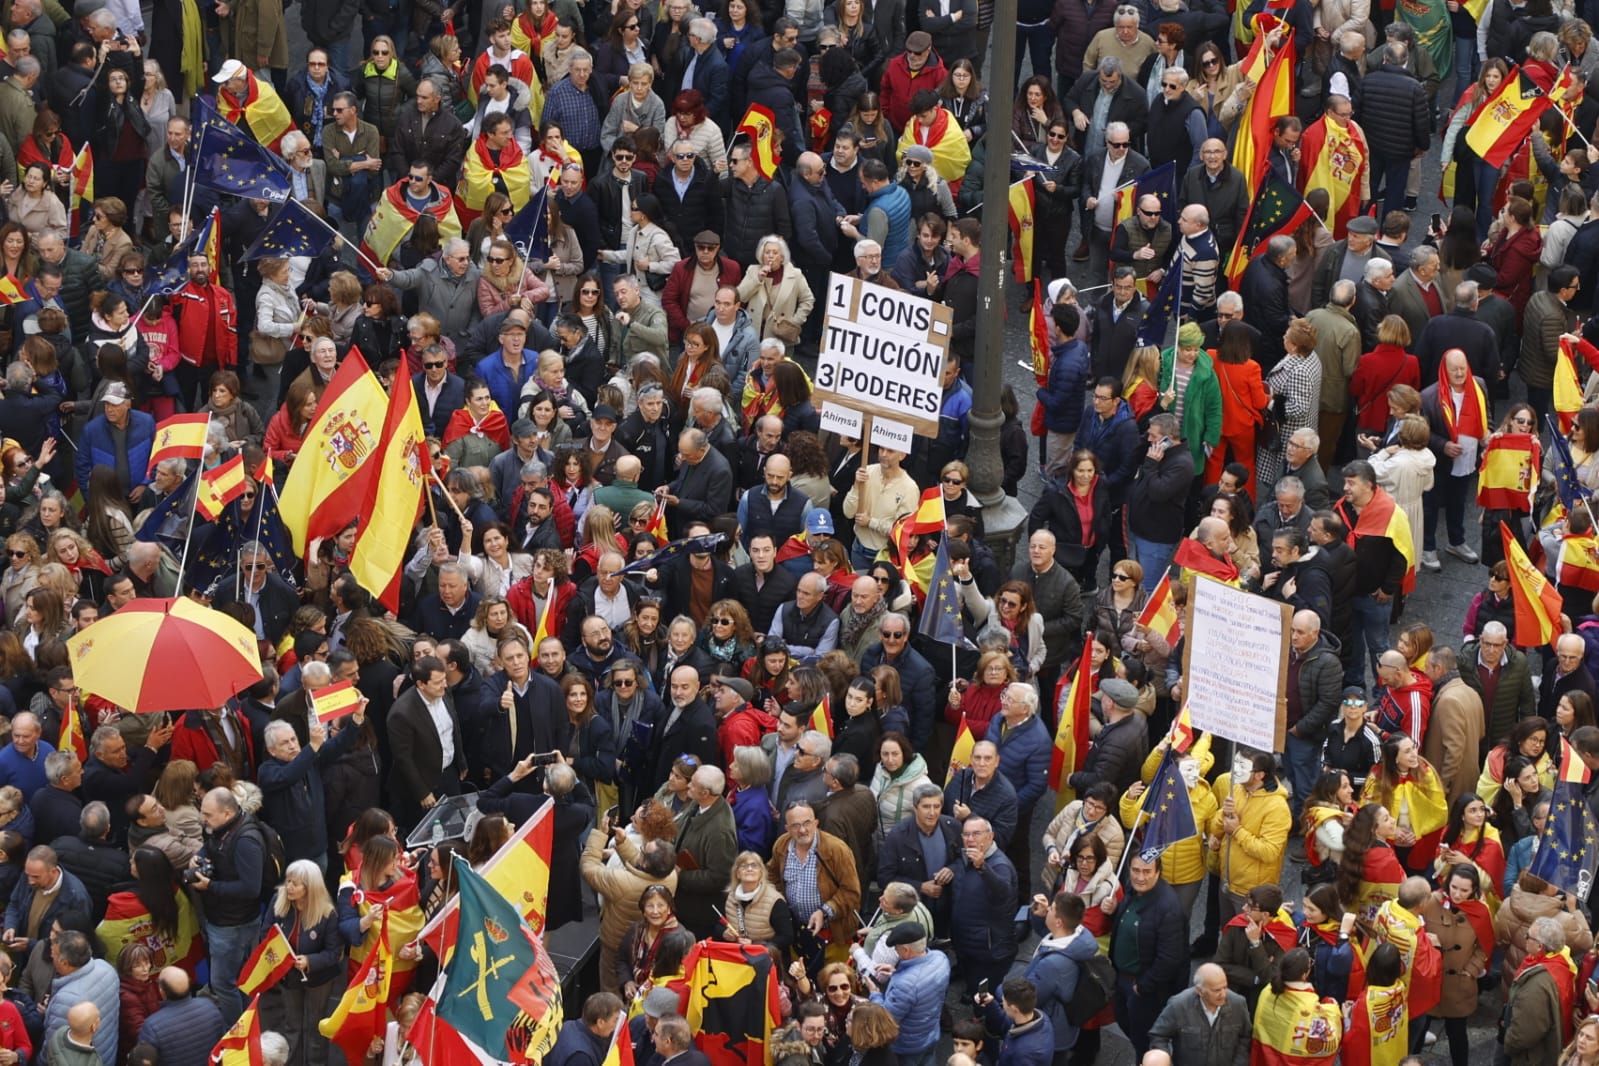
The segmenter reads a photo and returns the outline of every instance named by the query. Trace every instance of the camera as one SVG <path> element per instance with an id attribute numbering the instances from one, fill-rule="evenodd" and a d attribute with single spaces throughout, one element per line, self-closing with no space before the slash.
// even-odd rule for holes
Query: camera
<path id="1" fill-rule="evenodd" d="M 210 879 L 214 870 L 211 860 L 201 857 L 195 865 L 184 869 L 180 874 L 180 878 L 183 884 L 192 886 L 198 882 L 201 878 Z"/>

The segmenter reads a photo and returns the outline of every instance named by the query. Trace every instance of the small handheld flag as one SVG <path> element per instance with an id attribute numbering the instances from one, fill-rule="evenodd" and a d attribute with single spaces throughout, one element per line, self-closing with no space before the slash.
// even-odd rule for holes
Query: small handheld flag
<path id="1" fill-rule="evenodd" d="M 160 462 L 170 459 L 198 460 L 203 459 L 210 416 L 204 412 L 199 414 L 175 415 L 164 420 L 156 428 L 147 471 L 152 471 Z"/>
<path id="2" fill-rule="evenodd" d="M 197 501 L 197 509 L 208 521 L 216 521 L 226 506 L 244 494 L 249 480 L 245 473 L 242 453 L 223 463 L 202 473 Z"/>
<path id="3" fill-rule="evenodd" d="M 821 700 L 815 707 L 811 716 L 809 726 L 812 730 L 823 733 L 831 739 L 834 735 L 830 695 L 824 694 Z"/>
<path id="4" fill-rule="evenodd" d="M 344 681 L 326 687 L 314 693 L 312 697 L 318 721 L 325 724 L 337 719 L 355 713 L 365 700 L 353 681 Z"/>
<path id="5" fill-rule="evenodd" d="M 251 996 L 271 988 L 294 968 L 296 953 L 280 927 L 274 924 L 264 939 L 251 954 L 241 969 L 237 988 L 243 995 Z"/>
<path id="6" fill-rule="evenodd" d="M 782 156 L 775 143 L 776 117 L 771 110 L 761 104 L 751 104 L 746 113 L 735 129 L 735 134 L 741 134 L 749 137 L 752 143 L 751 160 L 764 179 L 772 181 Z"/>

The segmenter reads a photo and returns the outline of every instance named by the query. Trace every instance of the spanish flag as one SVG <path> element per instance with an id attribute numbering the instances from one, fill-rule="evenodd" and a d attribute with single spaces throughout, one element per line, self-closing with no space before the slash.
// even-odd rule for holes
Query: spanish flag
<path id="1" fill-rule="evenodd" d="M 976 741 L 965 715 L 963 713 L 949 760 L 945 783 L 946 787 L 952 781 L 956 773 L 970 765 L 971 756 Z"/>
<path id="2" fill-rule="evenodd" d="M 635 1066 L 635 1059 L 630 1027 L 625 1020 L 616 1025 L 609 1050 L 601 1066 Z"/>
<path id="3" fill-rule="evenodd" d="M 742 134 L 749 137 L 752 145 L 752 161 L 763 178 L 772 181 L 782 156 L 774 143 L 776 129 L 775 116 L 771 110 L 761 104 L 751 104 L 746 113 L 735 129 L 735 135 Z"/>
<path id="4" fill-rule="evenodd" d="M 86 142 L 73 158 L 70 183 L 72 192 L 68 214 L 70 221 L 70 235 L 76 238 L 80 233 L 83 213 L 82 208 L 92 204 L 95 197 L 94 186 L 94 161 L 91 146 Z"/>
<path id="5" fill-rule="evenodd" d="M 75 697 L 62 716 L 62 723 L 56 745 L 57 751 L 72 751 L 76 753 L 81 763 L 87 761 L 88 755 L 86 739 L 79 717 L 79 712 Z"/>
<path id="6" fill-rule="evenodd" d="M 178 910 L 176 926 L 170 933 L 157 928 L 148 908 L 133 891 L 112 892 L 106 902 L 105 916 L 95 931 L 109 956 L 118 957 L 123 948 L 136 942 L 150 948 L 153 968 L 175 965 L 190 970 L 206 957 L 206 947 L 195 910 L 184 893 L 175 895 Z"/>
<path id="7" fill-rule="evenodd" d="M 1262 989 L 1254 1018 L 1253 1037 L 1250 1059 L 1251 1066 L 1311 1066 L 1336 1062 L 1341 1046 L 1344 1024 L 1341 1008 L 1335 1000 L 1320 998 L 1314 990 L 1289 987 L 1279 996 L 1268 986 Z"/>
<path id="8" fill-rule="evenodd" d="M 542 933 L 548 906 L 550 866 L 552 860 L 554 823 L 550 815 L 551 805 L 546 804 L 537 810 L 496 853 L 488 859 L 480 871 L 489 884 L 514 903 L 535 933 Z M 452 897 L 415 937 L 431 947 L 441 962 L 447 961 L 456 944 L 459 915 L 459 897 Z"/>
<path id="9" fill-rule="evenodd" d="M 1567 534 L 1562 540 L 1556 568 L 1557 585 L 1578 588 L 1592 593 L 1599 592 L 1599 538 L 1592 531 L 1579 535 Z"/>
<path id="10" fill-rule="evenodd" d="M 231 123 L 246 128 L 256 141 L 274 152 L 278 152 L 283 136 L 295 128 L 290 112 L 272 84 L 261 82 L 253 72 L 246 70 L 247 85 L 244 98 L 236 100 L 224 89 L 218 91 L 216 98 L 218 112 Z"/>
<path id="11" fill-rule="evenodd" d="M 28 298 L 10 275 L 0 277 L 0 306 L 8 306 L 25 301 Z"/>
<path id="12" fill-rule="evenodd" d="M 1565 336 L 1561 337 L 1557 350 L 1552 383 L 1552 405 L 1558 418 L 1560 432 L 1568 434 L 1583 403 L 1582 373 L 1578 370 L 1574 356 Z"/>
<path id="13" fill-rule="evenodd" d="M 1170 572 L 1164 574 L 1149 598 L 1136 623 L 1157 633 L 1170 644 L 1176 643 L 1180 620 L 1172 596 Z"/>
<path id="14" fill-rule="evenodd" d="M 551 595 L 547 598 L 545 608 L 540 613 L 532 634 L 532 652 L 536 655 L 538 648 L 544 640 L 553 635 L 550 630 L 550 617 L 553 607 L 554 596 L 552 591 Z"/>
<path id="15" fill-rule="evenodd" d="M 211 1052 L 208 1061 L 213 1066 L 262 1066 L 261 1033 L 259 1014 L 259 996 L 256 996 L 232 1026 L 222 1037 Z"/>
<path id="16" fill-rule="evenodd" d="M 278 924 L 273 924 L 265 938 L 252 953 L 241 968 L 237 988 L 244 995 L 251 996 L 271 988 L 294 968 L 296 952 Z"/>
<path id="17" fill-rule="evenodd" d="M 1191 711 L 1186 701 L 1176 716 L 1168 733 L 1168 739 L 1172 748 L 1180 754 L 1186 753 L 1193 747 L 1197 734 L 1192 722 Z"/>
<path id="18" fill-rule="evenodd" d="M 833 114 L 828 108 L 824 107 L 812 113 L 808 121 L 808 131 L 811 137 L 812 150 L 819 153 L 825 150 L 828 136 L 832 128 Z"/>
<path id="19" fill-rule="evenodd" d="M 251 476 L 258 482 L 264 484 L 272 484 L 275 480 L 275 466 L 269 454 L 265 455 L 261 462 Z"/>
<path id="20" fill-rule="evenodd" d="M 219 518 L 227 505 L 242 496 L 249 482 L 244 470 L 243 456 L 241 452 L 229 460 L 201 473 L 196 503 L 199 513 L 211 522 Z"/>
<path id="21" fill-rule="evenodd" d="M 498 191 L 508 196 L 514 209 L 519 210 L 530 201 L 532 184 L 530 163 L 514 139 L 499 151 L 498 161 L 494 159 L 483 136 L 479 135 L 467 150 L 459 190 L 457 208 L 462 223 L 468 225 L 480 215 L 487 196 Z"/>
<path id="22" fill-rule="evenodd" d="M 1300 143 L 1301 171 L 1306 177 L 1305 189 L 1326 189 L 1330 198 L 1328 216 L 1324 221 L 1336 240 L 1343 240 L 1347 234 L 1347 225 L 1359 211 L 1362 176 L 1369 166 L 1370 152 L 1358 127 L 1352 123 L 1345 127 L 1326 113 L 1322 118 L 1305 129 Z"/>
<path id="23" fill-rule="evenodd" d="M 658 547 L 666 545 L 670 540 L 665 515 L 666 506 L 664 501 L 659 501 L 646 531 L 655 537 Z"/>
<path id="24" fill-rule="evenodd" d="M 1415 565 L 1416 557 L 1413 536 L 1406 513 L 1395 505 L 1393 498 L 1381 488 L 1375 488 L 1373 497 L 1350 525 L 1349 544 L 1354 548 L 1361 538 L 1370 536 L 1389 539 L 1406 561 L 1406 571 L 1400 590 L 1407 595 L 1414 590 L 1416 577 Z M 1341 512 L 1344 516 L 1347 522 L 1347 512 Z"/>
<path id="25" fill-rule="evenodd" d="M 1183 569 L 1199 573 L 1236 586 L 1240 579 L 1240 573 L 1235 563 L 1229 558 L 1218 559 L 1198 541 L 1190 537 L 1183 539 L 1175 550 L 1171 562 Z"/>
<path id="26" fill-rule="evenodd" d="M 1044 308 L 1044 294 L 1042 280 L 1035 277 L 1033 299 L 1030 312 L 1029 329 L 1029 341 L 1035 379 L 1040 388 L 1047 387 L 1051 358 L 1050 334 Z M 1034 435 L 1043 435 L 1041 431 Z"/>
<path id="27" fill-rule="evenodd" d="M 1034 234 L 1035 222 L 1035 199 L 1034 176 L 1030 174 L 1009 186 L 1009 224 L 1015 243 L 1013 269 L 1015 280 L 1024 284 L 1033 280 Z"/>
<path id="28" fill-rule="evenodd" d="M 408 236 L 422 213 L 409 204 L 404 192 L 407 181 L 403 179 L 389 187 L 380 198 L 366 231 L 361 248 L 363 254 L 381 264 L 387 264 L 395 251 Z M 457 211 L 455 197 L 443 186 L 435 182 L 433 187 L 436 197 L 424 212 L 435 217 L 439 225 L 441 242 L 462 236 L 462 226 Z"/>
<path id="29" fill-rule="evenodd" d="M 376 950 L 370 951 L 345 990 L 332 1015 L 318 1023 L 319 1032 L 339 1046 L 348 1062 L 363 1062 L 373 1040 L 384 1037 L 387 1024 L 387 1006 L 390 996 L 392 955 L 387 940 L 379 936 Z"/>
<path id="30" fill-rule="evenodd" d="M 705 939 L 693 947 L 683 965 L 688 981 L 688 1000 L 684 1015 L 694 1036 L 695 1046 L 716 1066 L 738 1063 L 762 1063 L 768 1060 L 773 1030 L 781 1023 L 782 1010 L 777 969 L 765 945 L 745 945 Z"/>
<path id="31" fill-rule="evenodd" d="M 169 459 L 199 460 L 203 459 L 210 417 L 207 413 L 175 415 L 164 420 L 157 426 L 147 471 L 153 471 L 159 462 Z"/>
<path id="32" fill-rule="evenodd" d="M 1550 645 L 1561 632 L 1562 600 L 1554 585 L 1532 564 L 1506 524 L 1501 521 L 1500 526 L 1504 557 L 1508 565 L 1515 620 L 1513 640 L 1517 647 L 1541 647 Z"/>
<path id="33" fill-rule="evenodd" d="M 1545 88 L 1518 67 L 1514 66 L 1497 91 L 1480 105 L 1467 122 L 1466 144 L 1488 165 L 1496 168 L 1501 167 L 1538 126 L 1538 120 L 1551 103 Z"/>
<path id="34" fill-rule="evenodd" d="M 935 486 L 924 491 L 917 508 L 907 525 L 907 532 L 912 535 L 939 532 L 945 528 L 946 518 L 944 499 L 941 488 Z"/>
<path id="35" fill-rule="evenodd" d="M 1488 436 L 1488 406 L 1481 383 L 1475 375 L 1468 374 L 1467 388 L 1463 390 L 1462 407 L 1457 411 L 1454 406 L 1452 385 L 1449 380 L 1446 359 L 1441 359 L 1438 368 L 1438 403 L 1449 432 L 1451 442 L 1457 443 L 1462 433 L 1479 438 Z"/>
<path id="36" fill-rule="evenodd" d="M 324 393 L 317 414 L 290 469 L 279 499 L 280 514 L 298 555 L 305 556 L 311 540 L 338 534 L 369 500 L 369 487 L 376 465 L 370 461 L 378 454 L 388 398 L 375 375 L 371 373 L 359 350 L 351 349 Z"/>
<path id="37" fill-rule="evenodd" d="M 1252 65 L 1264 67 L 1256 82 L 1257 87 L 1246 106 L 1246 113 L 1238 128 L 1232 162 L 1245 177 L 1249 193 L 1252 198 L 1267 171 L 1268 154 L 1277 118 L 1293 114 L 1295 90 L 1295 58 L 1292 29 L 1284 26 L 1282 42 L 1276 53 L 1267 61 L 1254 51 L 1245 60 L 1246 75 Z M 1265 42 L 1264 33 L 1256 43 Z"/>
<path id="38" fill-rule="evenodd" d="M 1398 1066 L 1408 1054 L 1409 1033 L 1407 1003 L 1407 988 L 1402 981 L 1386 987 L 1367 987 L 1362 995 L 1352 1003 L 1350 1025 L 1342 1050 L 1342 1066 Z"/>
<path id="39" fill-rule="evenodd" d="M 1049 780 L 1050 787 L 1056 791 L 1056 811 L 1061 810 L 1076 797 L 1075 791 L 1066 784 L 1068 775 L 1076 771 L 1089 746 L 1089 721 L 1092 710 L 1092 698 L 1098 684 L 1091 663 L 1093 640 L 1087 639 L 1076 670 L 1069 678 L 1063 677 L 1057 686 L 1058 725 L 1055 733 Z"/>
<path id="40" fill-rule="evenodd" d="M 344 681 L 324 687 L 312 695 L 316 716 L 319 722 L 325 724 L 345 716 L 352 714 L 360 708 L 363 698 L 353 681 Z"/>
<path id="41" fill-rule="evenodd" d="M 809 729 L 823 733 L 831 740 L 834 736 L 834 731 L 830 695 L 824 694 L 821 700 L 813 710 L 809 723 Z"/>
<path id="42" fill-rule="evenodd" d="M 1503 433 L 1491 437 L 1483 453 L 1479 478 L 1478 505 L 1484 509 L 1502 509 L 1525 513 L 1531 513 L 1532 497 L 1538 485 L 1541 468 L 1541 446 L 1536 435 L 1522 433 Z"/>
<path id="43" fill-rule="evenodd" d="M 423 505 L 431 469 L 415 389 L 395 387 L 390 396 L 376 456 L 369 465 L 372 472 L 361 511 L 362 521 L 350 563 L 350 571 L 364 589 L 371 590 L 391 611 L 399 612 L 400 577 L 410 546 L 410 534 Z"/>

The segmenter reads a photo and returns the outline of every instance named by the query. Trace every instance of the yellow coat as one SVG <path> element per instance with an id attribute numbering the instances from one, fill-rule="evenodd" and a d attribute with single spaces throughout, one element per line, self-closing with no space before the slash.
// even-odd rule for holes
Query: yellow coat
<path id="1" fill-rule="evenodd" d="M 1284 854 L 1292 826 L 1292 817 L 1285 787 L 1280 781 L 1274 789 L 1263 789 L 1250 796 L 1242 786 L 1233 786 L 1229 773 L 1216 781 L 1215 794 L 1219 797 L 1231 794 L 1241 824 L 1232 836 L 1223 835 L 1220 803 L 1209 821 L 1209 833 L 1221 837 L 1219 874 L 1227 891 L 1241 897 L 1258 884 L 1274 884 L 1280 882 Z"/>
<path id="2" fill-rule="evenodd" d="M 1211 786 L 1202 779 L 1189 793 L 1196 825 L 1200 831 L 1193 838 L 1176 843 L 1162 854 L 1163 877 L 1171 885 L 1184 885 L 1201 880 L 1206 872 L 1205 829 L 1219 809 L 1219 801 Z M 1119 813 L 1122 825 L 1131 830 L 1139 808 L 1139 800 L 1124 793 L 1120 800 Z M 1161 761 L 1163 753 L 1158 744 L 1146 758 L 1139 775 L 1146 786 L 1152 781 Z M 1193 752 L 1200 757 L 1202 770 L 1212 761 L 1207 737 L 1202 737 Z"/>

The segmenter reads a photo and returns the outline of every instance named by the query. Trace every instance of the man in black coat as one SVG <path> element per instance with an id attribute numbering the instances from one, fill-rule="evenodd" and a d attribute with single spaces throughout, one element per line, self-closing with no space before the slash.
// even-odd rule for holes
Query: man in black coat
<path id="1" fill-rule="evenodd" d="M 631 209 L 648 190 L 648 180 L 642 172 L 634 168 L 637 149 L 632 137 L 625 134 L 616 139 L 610 150 L 611 164 L 589 184 L 588 194 L 595 204 L 602 250 L 614 250 L 623 248 L 623 235 L 631 226 Z M 624 212 L 624 202 L 630 208 Z"/>
<path id="2" fill-rule="evenodd" d="M 464 733 L 472 739 L 468 759 L 473 777 L 484 786 L 498 780 L 529 754 L 549 752 L 565 746 L 571 730 L 560 685 L 533 667 L 530 652 L 520 641 L 512 639 L 496 650 L 501 669 L 482 680 L 482 697 L 473 704 L 470 717 L 458 703 L 456 709 Z"/>
<path id="3" fill-rule="evenodd" d="M 414 686 L 402 694 L 392 707 L 386 721 L 394 763 L 387 783 L 396 820 L 406 831 L 414 827 L 443 797 L 460 794 L 460 784 L 467 772 L 464 736 L 449 693 L 448 676 L 443 663 L 435 656 L 425 656 L 413 663 L 411 675 Z M 435 713 L 448 722 L 442 728 Z"/>
<path id="4" fill-rule="evenodd" d="M 713 603 L 730 595 L 734 573 L 733 568 L 710 552 L 696 553 L 684 552 L 668 560 L 657 569 L 652 587 L 657 589 L 663 600 L 663 621 L 678 615 L 692 616 L 691 608 L 693 597 L 694 571 L 711 571 L 707 601 Z M 682 535 L 690 538 L 709 534 L 711 530 L 707 522 L 698 519 L 684 525 Z M 706 618 L 694 618 L 696 625 L 703 628 Z"/>
<path id="5" fill-rule="evenodd" d="M 1270 564 L 1264 565 L 1260 581 L 1260 589 L 1267 597 L 1290 605 L 1296 610 L 1310 610 L 1316 613 L 1332 639 L 1338 639 L 1331 629 L 1332 613 L 1332 592 L 1331 577 L 1327 569 L 1314 563 L 1318 550 L 1310 546 L 1306 534 L 1297 528 L 1283 527 L 1276 530 L 1270 537 Z"/>
<path id="6" fill-rule="evenodd" d="M 1182 179 L 1180 202 L 1187 204 L 1202 204 L 1208 211 L 1212 230 L 1222 259 L 1225 263 L 1234 245 L 1250 204 L 1247 184 L 1242 172 L 1228 162 L 1227 148 L 1223 139 L 1209 138 L 1200 145 L 1198 163 L 1190 168 Z"/>
<path id="7" fill-rule="evenodd" d="M 811 151 L 799 155 L 789 187 L 790 212 L 794 235 L 791 245 L 794 264 L 801 270 L 814 294 L 825 292 L 830 268 L 840 243 L 840 234 L 836 220 L 847 213 L 834 197 L 827 181 L 827 167 L 821 156 Z M 819 338 L 823 315 L 812 314 L 806 322 L 806 330 Z"/>
<path id="8" fill-rule="evenodd" d="M 459 178 L 468 144 L 466 131 L 452 110 L 443 107 L 440 90 L 432 79 L 424 78 L 417 85 L 413 100 L 399 108 L 394 131 L 387 141 L 386 166 L 395 173 L 420 162 L 429 163 L 434 180 L 448 188 L 454 188 Z"/>
<path id="9" fill-rule="evenodd" d="M 218 610 L 236 602 L 251 606 L 256 613 L 255 630 L 257 637 L 275 644 L 282 640 L 294 612 L 299 605 L 297 593 L 275 571 L 268 553 L 259 542 L 249 541 L 239 550 L 239 574 L 222 577 L 212 602 Z"/>
<path id="10" fill-rule="evenodd" d="M 1266 254 L 1256 256 L 1246 269 L 1240 281 L 1239 292 L 1249 319 L 1260 330 L 1261 340 L 1255 353 L 1263 374 L 1270 372 L 1284 356 L 1283 338 L 1294 312 L 1289 303 L 1288 280 L 1286 270 L 1297 254 L 1293 237 L 1278 235 L 1268 240 Z"/>
<path id="11" fill-rule="evenodd" d="M 671 219 L 677 231 L 679 251 L 687 258 L 694 254 L 693 236 L 704 231 L 720 234 L 724 226 L 724 203 L 717 175 L 711 170 L 707 162 L 698 158 L 695 145 L 683 138 L 670 146 L 671 168 L 661 168 L 654 181 L 652 191 L 661 205 L 663 217 Z M 679 193 L 677 182 L 686 182 L 686 187 Z"/>
<path id="12" fill-rule="evenodd" d="M 735 569 L 729 588 L 730 595 L 745 605 L 754 631 L 764 634 L 770 630 L 772 619 L 779 607 L 793 599 L 798 581 L 787 568 L 776 565 L 776 545 L 772 534 L 763 532 L 752 536 L 747 547 L 751 561 Z"/>
<path id="13" fill-rule="evenodd" d="M 478 809 L 484 813 L 501 813 L 513 825 L 522 825 L 547 803 L 553 803 L 553 835 L 549 908 L 546 918 L 546 930 L 582 919 L 583 896 L 579 870 L 579 858 L 584 840 L 595 819 L 596 799 L 569 764 L 558 764 L 536 769 L 531 754 L 515 764 L 508 773 L 479 794 Z M 519 782 L 532 775 L 542 792 L 528 792 Z"/>
<path id="14" fill-rule="evenodd" d="M 127 742 L 115 725 L 103 725 L 96 729 L 89 742 L 90 758 L 84 766 L 81 794 L 86 803 L 98 800 L 106 805 L 111 814 L 112 840 L 119 845 L 125 843 L 130 819 L 126 809 L 128 800 L 143 791 L 159 753 L 171 739 L 174 729 L 168 724 L 150 730 L 144 744 L 131 753 Z"/>
<path id="15" fill-rule="evenodd" d="M 1137 341 L 1138 328 L 1143 316 L 1145 301 L 1138 293 L 1135 273 L 1131 267 L 1117 267 L 1109 289 L 1093 307 L 1093 335 L 1095 339 L 1091 359 L 1091 372 L 1094 379 L 1108 376 L 1120 379 Z"/>
<path id="16" fill-rule="evenodd" d="M 602 247 L 598 210 L 594 202 L 585 190 L 584 170 L 580 164 L 571 163 L 563 166 L 558 189 L 555 196 L 562 222 L 573 230 L 583 254 L 584 272 L 593 270 L 598 260 L 598 254 Z"/>
<path id="17" fill-rule="evenodd" d="M 341 722 L 331 736 L 321 723 L 310 727 L 310 744 L 302 749 L 292 725 L 284 721 L 269 723 L 265 730 L 266 754 L 257 773 L 262 793 L 262 818 L 283 837 L 286 861 L 326 859 L 328 844 L 326 798 L 321 772 L 353 749 L 366 717 L 364 699 L 350 722 Z"/>
<path id="18" fill-rule="evenodd" d="M 668 683 L 669 706 L 652 736 L 651 747 L 653 766 L 645 794 L 652 794 L 669 776 L 674 761 L 681 755 L 692 755 L 703 765 L 714 765 L 720 757 L 715 714 L 700 696 L 701 686 L 699 673 L 693 666 L 683 665 L 674 669 Z"/>
<path id="19" fill-rule="evenodd" d="M 772 112 L 778 129 L 783 132 L 785 145 L 799 146 L 808 143 L 800 128 L 798 104 L 794 88 L 796 75 L 802 65 L 800 52 L 785 48 L 774 53 L 770 65 L 759 64 L 750 72 L 747 84 L 748 106 L 760 104 Z"/>
<path id="20" fill-rule="evenodd" d="M 1363 77 L 1356 113 L 1371 152 L 1371 168 L 1374 189 L 1379 180 L 1384 181 L 1383 214 L 1404 209 L 1406 184 L 1412 159 L 1424 153 L 1431 144 L 1432 124 L 1431 108 L 1425 88 L 1407 68 L 1408 48 L 1397 40 L 1384 45 L 1382 66 Z"/>
<path id="21" fill-rule="evenodd" d="M 705 432 L 697 428 L 684 429 L 678 439 L 678 454 L 681 460 L 678 476 L 660 496 L 666 503 L 669 525 L 674 525 L 673 538 L 681 537 L 684 525 L 692 519 L 710 520 L 726 512 L 731 506 L 733 498 L 733 472 L 726 459 L 717 449 L 712 448 Z"/>
<path id="22" fill-rule="evenodd" d="M 50 843 L 60 866 L 82 882 L 94 904 L 93 918 L 97 920 L 104 918 L 107 901 L 113 888 L 131 879 L 128 848 L 113 843 L 110 838 L 110 814 L 105 804 L 97 801 L 89 804 L 82 811 L 77 833 L 55 837 Z"/>
<path id="23" fill-rule="evenodd" d="M 1455 289 L 1455 306 L 1449 312 L 1429 320 L 1416 341 L 1415 349 L 1422 383 L 1436 382 L 1438 367 L 1445 352 L 1456 347 L 1465 353 L 1472 373 L 1490 385 L 1501 380 L 1500 341 L 1491 327 L 1479 318 L 1480 289 L 1476 281 L 1462 281 Z"/>
<path id="24" fill-rule="evenodd" d="M 1085 158 L 1101 154 L 1101 144 L 1095 143 L 1096 128 L 1092 121 L 1101 94 L 1110 96 L 1106 123 L 1121 122 L 1126 124 L 1131 135 L 1132 149 L 1139 152 L 1143 149 L 1149 114 L 1148 103 L 1142 88 L 1122 68 L 1120 60 L 1114 56 L 1105 56 L 1099 61 L 1098 68 L 1084 73 L 1079 77 L 1062 103 L 1064 109 L 1077 128 L 1080 142 L 1076 147 Z M 1096 133 L 1102 142 L 1106 133 L 1100 128 Z"/>
<path id="25" fill-rule="evenodd" d="M 1131 890 L 1112 917 L 1110 955 L 1116 960 L 1131 955 L 1135 961 L 1118 969 L 1113 1001 L 1116 1020 L 1133 1044 L 1135 1056 L 1141 1060 L 1148 1048 L 1150 1028 L 1169 999 L 1181 990 L 1188 974 L 1187 930 L 1189 921 L 1173 888 L 1161 878 L 1161 854 L 1153 850 L 1132 856 L 1129 867 Z M 1129 947 L 1122 942 L 1131 937 L 1136 945 Z"/>
<path id="26" fill-rule="evenodd" d="M 1362 280 L 1357 283 L 1356 301 L 1353 312 L 1357 325 L 1360 329 L 1363 351 L 1372 351 L 1377 345 L 1378 330 L 1383 319 L 1387 317 L 1391 309 L 1390 295 L 1395 283 L 1394 268 L 1390 261 L 1374 258 L 1367 262 Z"/>
<path id="27" fill-rule="evenodd" d="M 927 781 L 911 790 L 912 813 L 887 833 L 879 847 L 877 866 L 878 884 L 885 887 L 895 881 L 906 882 L 917 887 L 922 902 L 932 914 L 938 935 L 947 934 L 952 896 L 948 890 L 954 868 L 962 859 L 960 823 L 953 817 L 943 813 L 944 795 L 937 785 Z"/>

